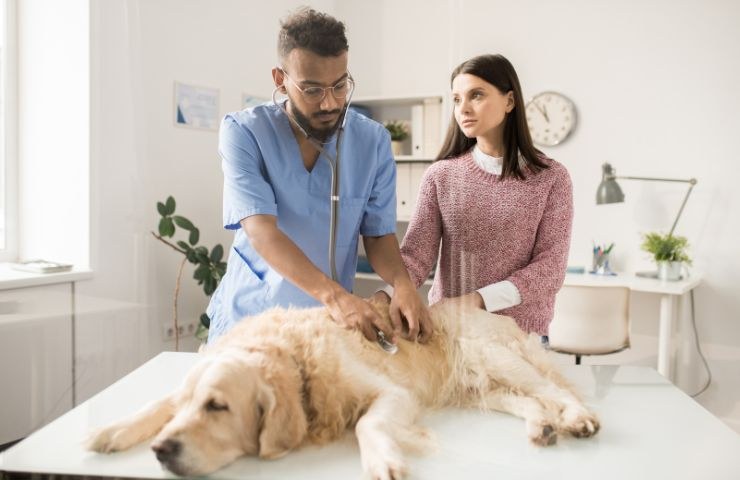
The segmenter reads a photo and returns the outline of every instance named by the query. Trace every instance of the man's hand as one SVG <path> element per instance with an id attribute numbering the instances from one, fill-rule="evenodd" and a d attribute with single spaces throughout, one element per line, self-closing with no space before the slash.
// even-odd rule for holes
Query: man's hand
<path id="1" fill-rule="evenodd" d="M 343 290 L 337 290 L 325 304 L 332 318 L 336 323 L 349 329 L 359 329 L 368 340 L 375 342 L 378 337 L 375 329 L 382 331 L 388 341 L 393 343 L 394 339 L 393 329 L 390 324 L 377 314 L 369 304 L 368 302 Z"/>
<path id="2" fill-rule="evenodd" d="M 395 333 L 410 341 L 418 341 L 421 343 L 427 343 L 432 336 L 433 332 L 433 325 L 430 318 L 429 312 L 410 282 L 404 282 L 394 288 L 393 297 L 390 302 L 389 312 Z M 386 294 L 381 292 L 386 298 Z"/>

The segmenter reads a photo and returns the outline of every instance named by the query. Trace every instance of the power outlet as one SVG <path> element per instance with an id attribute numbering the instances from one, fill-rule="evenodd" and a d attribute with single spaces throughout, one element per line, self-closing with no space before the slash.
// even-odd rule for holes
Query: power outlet
<path id="1" fill-rule="evenodd" d="M 179 337 L 181 338 L 194 335 L 197 329 L 199 320 L 190 320 L 178 319 L 178 323 Z M 162 324 L 162 335 L 164 340 L 174 340 L 175 336 L 174 325 L 172 321 L 169 321 Z"/>

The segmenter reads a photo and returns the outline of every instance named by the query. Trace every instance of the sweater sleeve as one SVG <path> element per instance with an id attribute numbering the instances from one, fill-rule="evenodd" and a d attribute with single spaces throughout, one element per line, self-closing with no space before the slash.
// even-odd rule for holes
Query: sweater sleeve
<path id="1" fill-rule="evenodd" d="M 511 281 L 519 290 L 523 306 L 531 299 L 538 299 L 544 296 L 554 296 L 562 286 L 565 275 L 570 244 L 573 215 L 572 185 L 570 177 L 565 167 L 560 167 L 556 173 L 556 177 L 547 197 L 544 212 L 539 224 L 531 259 L 528 265 L 521 269 L 512 273 L 507 280 Z"/>
<path id="2" fill-rule="evenodd" d="M 410 277 L 416 288 L 421 286 L 434 266 L 438 256 L 442 232 L 442 224 L 436 186 L 432 172 L 434 169 L 430 167 L 426 172 L 422 180 L 415 209 L 410 221 L 401 246 L 401 254 Z"/>

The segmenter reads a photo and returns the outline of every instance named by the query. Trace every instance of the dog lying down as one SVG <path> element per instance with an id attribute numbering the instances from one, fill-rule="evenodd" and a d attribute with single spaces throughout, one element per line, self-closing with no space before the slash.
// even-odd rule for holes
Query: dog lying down
<path id="1" fill-rule="evenodd" d="M 398 339 L 399 351 L 392 356 L 357 332 L 335 325 L 324 308 L 304 309 L 274 309 L 244 320 L 207 348 L 178 390 L 125 419 L 91 433 L 86 447 L 97 452 L 119 452 L 156 435 L 151 447 L 163 467 L 178 475 L 201 475 L 211 473 L 244 455 L 257 455 L 266 459 L 276 459 L 306 443 L 322 444 L 339 438 L 349 428 L 354 427 L 366 476 L 376 479 L 399 479 L 408 473 L 403 451 L 429 449 L 428 433 L 414 424 L 421 410 L 454 406 L 506 412 L 524 418 L 528 440 L 539 446 L 554 445 L 559 434 L 588 438 L 597 432 L 600 424 L 550 362 L 537 336 L 524 334 L 510 318 L 442 303 L 430 309 L 436 332 L 426 346 Z"/>

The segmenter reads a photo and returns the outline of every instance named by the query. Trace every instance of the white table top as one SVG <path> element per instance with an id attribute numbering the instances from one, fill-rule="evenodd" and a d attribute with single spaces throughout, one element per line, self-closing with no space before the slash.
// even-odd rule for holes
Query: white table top
<path id="1" fill-rule="evenodd" d="M 639 292 L 678 295 L 683 295 L 700 284 L 702 280 L 703 276 L 700 272 L 692 272 L 690 276 L 677 281 L 668 281 L 652 278 L 638 277 L 635 273 L 623 272 L 617 272 L 617 274 L 608 276 L 586 273 L 581 274 L 577 273 L 567 273 L 564 282 L 565 286 L 607 287 L 612 286 L 626 287 L 633 291 Z"/>
<path id="2" fill-rule="evenodd" d="M 424 457 L 410 457 L 411 479 L 489 478 L 508 479 L 649 479 L 694 480 L 700 478 L 716 480 L 740 478 L 740 436 L 650 368 L 615 366 L 569 366 L 564 368 L 566 375 L 579 387 L 587 402 L 600 416 L 603 428 L 594 439 L 560 438 L 556 446 L 544 448 L 534 447 L 527 442 L 523 421 L 510 415 L 451 409 L 427 414 L 422 422 L 436 432 L 441 450 Z M 110 387 L 0 455 L 0 471 L 19 472 L 39 472 L 76 475 L 154 478 L 176 478 L 161 469 L 147 445 L 140 445 L 129 451 L 108 455 L 95 454 L 82 449 L 79 443 L 89 429 L 117 419 L 136 410 L 146 403 L 171 391 L 197 359 L 194 353 L 162 353 Z M 361 477 L 359 453 L 352 435 L 322 448 L 306 447 L 274 462 L 245 457 L 210 477 L 227 479 L 344 479 Z"/>

